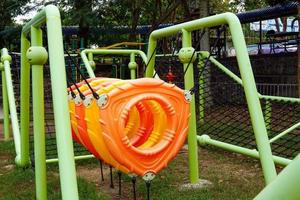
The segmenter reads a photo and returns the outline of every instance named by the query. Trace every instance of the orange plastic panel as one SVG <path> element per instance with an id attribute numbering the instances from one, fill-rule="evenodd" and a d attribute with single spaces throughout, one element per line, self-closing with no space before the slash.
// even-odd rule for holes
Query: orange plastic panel
<path id="1" fill-rule="evenodd" d="M 91 92 L 87 85 L 83 82 L 77 84 L 80 90 L 87 98 L 84 104 L 78 102 L 74 105 L 74 100 L 70 100 L 69 104 L 71 121 L 73 133 L 73 137 L 81 143 L 93 154 L 107 163 L 126 173 L 133 173 L 142 176 L 149 172 L 156 173 L 167 166 L 168 162 L 177 155 L 185 140 L 188 127 L 188 121 L 190 114 L 189 109 L 189 105 L 184 96 L 184 91 L 174 85 L 166 83 L 160 80 L 146 78 L 135 80 L 123 80 L 104 78 L 96 78 L 87 80 L 98 95 L 107 95 L 107 101 L 105 105 L 97 105 L 97 100 L 92 97 Z M 74 94 L 78 93 L 74 87 Z"/>
<path id="2" fill-rule="evenodd" d="M 103 130 L 103 135 L 106 145 L 110 147 L 109 150 L 115 159 L 121 164 L 125 166 L 133 173 L 143 176 L 145 173 L 150 172 L 156 173 L 166 166 L 169 161 L 176 155 L 184 143 L 188 127 L 188 120 L 190 115 L 189 110 L 189 103 L 185 100 L 183 91 L 175 86 L 156 79 L 143 78 L 145 79 L 142 79 L 130 81 L 126 84 L 120 86 L 108 93 L 108 103 L 100 110 L 100 120 Z M 139 148 L 132 145 L 129 139 L 124 132 L 124 124 L 131 108 L 139 102 L 145 100 L 153 100 L 160 104 L 166 115 L 168 122 L 159 142 L 150 148 Z"/>

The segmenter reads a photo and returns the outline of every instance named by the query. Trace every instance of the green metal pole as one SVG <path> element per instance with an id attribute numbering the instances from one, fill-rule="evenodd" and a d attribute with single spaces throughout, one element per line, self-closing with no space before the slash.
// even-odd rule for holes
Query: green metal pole
<path id="1" fill-rule="evenodd" d="M 207 135 L 200 135 L 202 136 L 197 136 L 198 141 L 200 145 L 209 145 L 213 146 L 229 151 L 237 153 L 248 156 L 254 158 L 258 159 L 260 158 L 259 153 L 256 149 L 250 149 L 227 143 L 212 139 Z M 288 165 L 292 160 L 284 158 L 277 156 L 272 156 L 272 158 L 276 164 L 278 164 L 284 166 Z"/>
<path id="2" fill-rule="evenodd" d="M 74 160 L 84 160 L 94 158 L 96 157 L 93 155 L 84 155 L 82 156 L 76 156 L 75 155 Z M 53 163 L 57 163 L 59 160 L 56 158 L 52 158 L 54 159 L 47 159 L 46 162 L 48 164 Z"/>
<path id="3" fill-rule="evenodd" d="M 248 107 L 253 129 L 255 135 L 257 147 L 260 155 L 261 161 L 262 166 L 265 179 L 265 183 L 268 184 L 274 180 L 277 175 L 274 163 L 272 159 L 272 153 L 267 132 L 257 90 L 253 73 L 244 38 L 241 25 L 236 15 L 232 14 L 226 16 L 231 32 L 232 38 L 233 43 L 236 50 L 236 55 L 243 84 Z"/>
<path id="4" fill-rule="evenodd" d="M 14 142 L 15 146 L 16 155 L 16 161 L 18 161 L 20 160 L 21 152 L 20 145 L 21 147 L 20 140 L 20 134 L 19 130 L 18 117 L 16 109 L 14 93 L 12 81 L 12 77 L 10 67 L 11 57 L 8 53 L 8 50 L 5 48 L 3 48 L 1 52 L 1 60 L 4 65 L 4 69 L 6 81 L 6 85 L 8 98 L 9 107 L 10 111 L 10 115 L 13 133 Z"/>
<path id="5" fill-rule="evenodd" d="M 4 140 L 8 140 L 10 137 L 10 122 L 9 111 L 8 98 L 7 91 L 6 78 L 5 74 L 4 67 L 3 63 L 0 63 L 1 72 L 2 76 L 2 92 L 3 110 L 3 118 L 4 130 L 3 128 L 4 136 Z"/>
<path id="6" fill-rule="evenodd" d="M 130 61 L 128 65 L 128 67 L 130 71 L 131 80 L 132 79 L 136 79 L 137 62 L 136 64 L 135 60 L 135 55 L 136 54 L 132 53 L 130 55 Z"/>
<path id="7" fill-rule="evenodd" d="M 190 109 L 191 115 L 189 120 L 188 139 L 189 164 L 189 175 L 191 183 L 197 183 L 199 180 L 198 156 L 197 135 L 196 119 L 195 104 L 195 97 L 193 94 L 192 99 L 190 103 Z M 186 73 L 184 78 L 185 88 L 186 89 L 188 90 L 194 87 L 194 76 L 193 63 L 191 62 L 189 68 L 188 66 L 187 72 L 186 69 L 189 63 L 183 63 L 184 67 L 184 70 Z M 182 32 L 182 47 L 191 47 L 192 45 L 192 41 L 191 32 L 189 32 L 183 29 Z"/>
<path id="8" fill-rule="evenodd" d="M 299 171 L 300 167 L 300 155 L 298 155 L 278 176 L 278 177 L 261 191 L 254 199 L 255 200 L 299 200 L 300 198 L 300 192 L 299 187 L 300 179 L 300 175 Z"/>
<path id="9" fill-rule="evenodd" d="M 199 121 L 200 125 L 204 125 L 205 109 L 205 90 L 204 92 L 205 84 L 205 77 L 202 71 L 206 70 L 204 68 L 205 60 L 206 60 L 203 54 L 199 54 L 199 58 L 198 67 L 199 71 L 202 72 L 199 78 Z"/>
<path id="10" fill-rule="evenodd" d="M 35 168 L 36 195 L 37 199 L 47 199 L 47 194 L 46 171 L 46 159 L 45 142 L 44 111 L 44 92 L 43 69 L 43 63 L 36 63 L 32 65 L 32 82 L 33 116 L 33 122 L 34 144 Z M 42 37 L 42 31 L 40 28 L 36 28 L 32 26 L 31 29 L 31 42 L 32 46 L 43 46 Z"/>
<path id="11" fill-rule="evenodd" d="M 26 53 L 30 45 L 30 44 L 24 33 L 22 33 L 21 36 L 21 76 L 20 97 L 20 129 L 21 135 L 21 154 L 20 159 L 16 159 L 18 165 L 21 166 L 25 166 L 29 165 L 30 160 L 29 157 L 29 139 L 30 117 L 30 112 L 28 112 L 30 109 L 30 65 L 26 56 Z"/>
<path id="12" fill-rule="evenodd" d="M 55 119 L 55 125 L 57 145 L 59 163 L 60 179 L 62 195 L 62 199 L 67 200 L 79 200 L 78 194 L 76 173 L 75 166 L 73 147 L 71 132 L 70 119 L 69 114 L 67 90 L 65 66 L 62 32 L 61 24 L 60 15 L 58 8 L 54 6 L 50 5 L 45 8 L 46 12 L 47 22 L 47 29 L 48 43 L 50 67 L 51 82 L 52 86 L 53 104 Z"/>
<path id="13" fill-rule="evenodd" d="M 272 102 L 271 104 L 270 100 L 266 100 L 265 105 L 265 116 L 264 114 L 265 118 L 266 128 L 268 130 L 270 130 L 271 126 L 271 122 Z"/>
<path id="14" fill-rule="evenodd" d="M 281 138 L 287 134 L 300 127 L 300 122 L 297 123 L 291 126 L 277 135 L 270 139 L 270 143 L 272 143 Z"/>

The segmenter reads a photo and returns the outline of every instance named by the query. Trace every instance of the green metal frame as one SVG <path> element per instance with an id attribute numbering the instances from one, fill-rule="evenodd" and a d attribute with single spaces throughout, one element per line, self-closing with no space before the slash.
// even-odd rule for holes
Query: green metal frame
<path id="1" fill-rule="evenodd" d="M 299 184 L 300 182 L 300 175 L 299 171 L 300 165 L 300 155 L 298 155 L 278 176 L 275 180 L 262 190 L 254 199 L 255 200 L 299 200 L 300 196 Z"/>
<path id="2" fill-rule="evenodd" d="M 4 100 L 8 98 L 8 102 L 10 112 L 10 114 L 6 107 L 4 111 L 4 123 L 5 129 L 9 131 L 9 117 L 10 115 L 12 125 L 13 135 L 15 148 L 16 156 L 16 161 L 17 163 L 21 156 L 20 134 L 19 130 L 18 117 L 16 109 L 14 93 L 12 81 L 12 78 L 10 66 L 11 58 L 6 48 L 1 49 L 1 66 L 3 66 L 2 77 L 3 78 L 2 82 L 2 84 L 4 79 L 5 83 L 2 86 L 2 90 L 7 93 L 7 97 L 3 96 Z M 7 131 L 6 132 L 7 135 Z"/>
<path id="3" fill-rule="evenodd" d="M 198 142 L 202 145 L 208 144 L 211 145 L 216 146 L 223 149 L 239 153 L 250 156 L 256 158 L 260 158 L 258 152 L 255 150 L 253 150 L 222 142 L 217 141 L 210 138 L 206 134 L 201 136 L 197 136 Z M 265 109 L 266 127 L 268 131 L 271 125 L 271 120 L 272 102 L 277 101 L 282 101 L 286 103 L 296 103 L 300 104 L 300 99 L 294 98 L 285 97 L 271 96 L 262 95 L 258 93 L 259 98 L 266 101 Z M 229 77 L 233 79 L 237 83 L 243 87 L 243 81 L 237 76 L 223 65 L 214 58 L 209 56 L 209 52 L 199 52 L 199 57 L 202 59 L 208 58 L 211 63 L 212 63 L 222 71 Z M 300 126 L 300 122 L 298 122 L 291 126 L 274 137 L 269 140 L 269 143 L 272 143 L 277 140 L 294 130 Z M 288 165 L 292 160 L 276 156 L 273 157 L 274 162 L 281 165 Z M 202 81 L 200 84 L 204 84 Z M 204 113 L 201 114 L 204 115 Z"/>
<path id="4" fill-rule="evenodd" d="M 11 134 L 10 131 L 10 125 L 9 108 L 9 104 L 7 92 L 6 79 L 6 77 L 4 69 L 4 65 L 1 61 L 0 63 L 0 68 L 2 79 L 2 99 L 3 107 L 2 105 L 3 111 L 3 131 L 4 139 L 5 141 L 9 140 Z"/>
<path id="5" fill-rule="evenodd" d="M 26 166 L 30 165 L 29 154 L 29 128 L 30 68 L 32 68 L 32 87 L 34 131 L 36 178 L 36 195 L 38 199 L 47 199 L 46 174 L 46 163 L 59 163 L 62 198 L 74 200 L 78 199 L 78 192 L 74 159 L 92 159 L 92 155 L 74 157 L 69 116 L 64 56 L 61 25 L 59 10 L 54 6 L 48 5 L 23 27 L 21 37 L 21 135 L 19 131 L 18 122 L 10 70 L 10 63 L 11 59 L 6 49 L 1 50 L 2 75 L 4 79 L 3 90 L 7 91 L 9 105 L 16 151 L 16 163 L 20 166 Z M 194 97 L 191 103 L 191 114 L 188 134 L 190 179 L 191 183 L 197 183 L 199 179 L 198 154 L 198 142 L 212 145 L 260 159 L 262 166 L 266 184 L 278 182 L 276 178 L 276 172 L 274 162 L 284 165 L 290 164 L 291 160 L 286 159 L 272 155 L 270 143 L 282 137 L 289 132 L 300 126 L 299 122 L 273 138 L 269 141 L 260 103 L 260 98 L 270 101 L 268 105 L 271 109 L 271 101 L 300 102 L 300 99 L 268 96 L 262 95 L 257 92 L 248 54 L 240 22 L 234 14 L 226 13 L 192 21 L 157 30 L 151 33 L 149 40 L 148 58 L 153 57 L 148 63 L 147 57 L 142 51 L 136 50 L 85 49 L 80 54 L 90 77 L 95 77 L 91 64 L 94 54 L 129 55 L 131 65 L 129 64 L 132 78 L 136 76 L 135 56 L 139 55 L 148 66 L 146 72 L 146 77 L 152 77 L 154 73 L 155 55 L 157 40 L 182 32 L 182 48 L 188 48 L 192 47 L 191 32 L 200 29 L 224 24 L 228 24 L 237 56 L 241 78 L 238 77 L 206 52 L 199 52 L 200 59 L 207 58 L 238 83 L 244 87 L 248 107 L 259 152 L 214 140 L 204 135 L 197 137 L 195 104 Z M 47 28 L 51 80 L 52 84 L 53 103 L 58 154 L 58 159 L 45 159 L 45 152 L 44 108 L 43 93 L 43 63 L 39 58 L 44 56 L 42 46 L 42 34 L 41 27 L 45 23 Z M 192 64 L 187 68 L 189 64 L 182 60 L 184 69 L 187 70 L 184 81 L 186 89 L 191 89 L 194 85 Z M 294 174 L 299 163 L 299 157 L 288 168 L 289 174 Z M 33 63 L 29 55 L 34 49 L 34 58 L 39 60 Z M 6 108 L 5 117 L 10 116 Z M 285 179 L 284 183 L 288 184 L 292 183 Z M 296 190 L 292 195 L 299 195 Z M 289 178 L 292 175 L 281 175 Z M 31 42 L 26 38 L 31 37 Z M 6 123 L 10 118 L 5 118 Z M 204 79 L 200 83 L 204 84 Z M 263 191 L 262 193 L 271 194 Z"/>
<path id="6" fill-rule="evenodd" d="M 130 62 L 135 62 L 135 56 L 138 55 L 141 57 L 144 63 L 147 63 L 147 57 L 144 52 L 143 52 L 139 50 L 127 49 L 129 50 L 123 49 L 86 49 L 82 51 L 81 52 L 81 57 L 84 64 L 90 77 L 95 77 L 92 67 L 89 61 L 91 61 L 88 57 L 88 55 L 92 54 L 93 55 L 129 55 L 130 57 Z M 133 69 L 130 69 L 131 74 L 131 78 L 134 77 L 136 77 L 136 68 L 131 68 Z"/>
<path id="7" fill-rule="evenodd" d="M 251 66 L 245 41 L 241 25 L 237 16 L 231 13 L 226 13 L 218 15 L 212 16 L 184 23 L 161 29 L 152 32 L 149 39 L 148 58 L 153 54 L 153 59 L 150 60 L 146 73 L 146 77 L 151 77 L 154 71 L 155 57 L 155 51 L 158 39 L 174 35 L 179 32 L 182 32 L 183 36 L 182 43 L 184 47 L 191 46 L 191 39 L 190 35 L 192 31 L 201 29 L 211 27 L 227 24 L 232 36 L 233 45 L 236 50 L 236 55 L 239 67 L 242 82 L 244 86 L 245 93 L 251 120 L 253 127 L 257 145 L 259 151 L 261 164 L 262 166 L 266 184 L 270 183 L 277 175 L 274 162 L 273 162 L 271 149 L 260 103 Z M 193 100 L 191 103 L 191 116 L 189 124 L 188 138 L 189 152 L 190 176 L 190 181 L 195 184 L 199 179 L 198 163 L 197 136 L 196 124 L 195 103 Z M 188 89 L 192 88 L 194 84 L 193 77 L 193 66 L 191 65 L 187 71 L 185 77 L 185 87 Z M 187 67 L 185 63 L 183 67 Z"/>
<path id="8" fill-rule="evenodd" d="M 53 104 L 58 155 L 61 189 L 63 199 L 70 199 L 74 200 L 78 199 L 78 193 L 75 166 L 68 106 L 68 102 L 65 66 L 62 33 L 60 16 L 58 8 L 52 5 L 48 5 L 23 27 L 21 37 L 21 157 L 19 162 L 17 162 L 20 166 L 25 166 L 29 164 L 29 116 L 30 78 L 30 67 L 29 60 L 26 54 L 31 45 L 34 47 L 38 47 L 42 46 L 42 36 L 41 25 L 46 24 L 47 28 L 48 48 L 49 52 L 50 72 L 52 87 Z M 45 149 L 44 114 L 43 90 L 43 64 L 32 65 L 32 89 L 34 129 L 34 133 L 36 172 L 36 194 L 38 199 L 47 199 L 45 156 Z M 31 37 L 31 43 L 26 37 Z M 37 53 L 37 57 L 41 56 Z"/>

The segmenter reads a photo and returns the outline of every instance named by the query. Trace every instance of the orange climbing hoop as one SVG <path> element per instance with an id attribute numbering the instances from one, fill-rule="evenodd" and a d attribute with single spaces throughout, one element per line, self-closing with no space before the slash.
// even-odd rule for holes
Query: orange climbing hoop
<path id="1" fill-rule="evenodd" d="M 87 80 L 94 90 L 99 96 L 99 99 L 93 98 L 92 93 L 83 81 L 78 84 L 79 89 L 86 97 L 82 103 L 74 103 L 76 100 L 70 98 L 69 102 L 71 123 L 75 138 L 79 140 L 90 152 L 107 163 L 126 173 L 131 173 L 143 176 L 148 173 L 156 174 L 167 165 L 170 160 L 175 157 L 184 143 L 187 134 L 189 115 L 190 117 L 189 102 L 184 91 L 176 86 L 157 79 L 145 78 L 134 80 L 123 80 L 103 78 L 95 78 Z M 74 92 L 77 90 L 73 87 Z"/>

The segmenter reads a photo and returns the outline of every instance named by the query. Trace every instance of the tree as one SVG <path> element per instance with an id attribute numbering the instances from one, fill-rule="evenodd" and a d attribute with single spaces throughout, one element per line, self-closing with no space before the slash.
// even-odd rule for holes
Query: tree
<path id="1" fill-rule="evenodd" d="M 1 0 L 0 3 L 0 32 L 4 31 L 4 30 L 9 28 L 12 26 L 14 26 L 14 17 L 15 17 L 21 13 L 24 13 L 24 5 L 30 1 L 28 0 Z M 3 47 L 7 45 L 9 43 L 4 38 L 0 37 L 0 46 Z"/>

